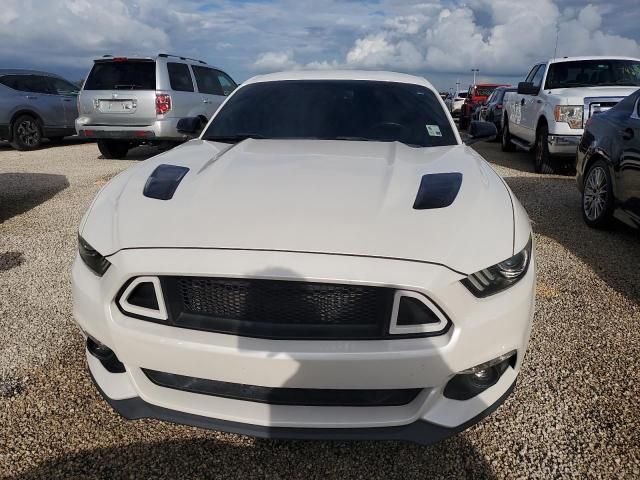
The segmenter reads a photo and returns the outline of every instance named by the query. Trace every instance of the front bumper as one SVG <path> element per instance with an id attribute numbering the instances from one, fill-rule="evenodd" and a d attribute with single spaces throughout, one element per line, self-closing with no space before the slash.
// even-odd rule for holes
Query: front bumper
<path id="1" fill-rule="evenodd" d="M 109 373 L 93 355 L 87 357 L 92 377 L 110 403 L 129 418 L 148 416 L 219 429 L 253 434 L 301 438 L 397 438 L 420 441 L 413 433 L 420 431 L 426 444 L 465 428 L 493 406 L 497 406 L 513 386 L 528 343 L 532 316 L 535 269 L 533 262 L 526 276 L 509 290 L 488 299 L 476 299 L 459 282 L 462 276 L 440 266 L 393 260 L 345 257 L 336 262 L 324 255 L 268 252 L 162 249 L 122 251 L 108 258 L 112 264 L 102 279 L 97 277 L 77 258 L 73 270 L 74 317 L 84 332 L 112 349 L 126 367 L 126 373 Z M 390 285 L 427 294 L 453 320 L 453 328 L 438 337 L 380 340 L 321 341 L 299 340 L 271 340 L 189 330 L 131 318 L 122 314 L 113 301 L 128 277 L 151 274 L 210 275 L 237 277 L 303 278 L 309 281 Z M 421 389 L 421 393 L 407 405 L 351 407 L 265 404 L 189 392 L 158 386 L 143 373 L 142 368 L 224 382 L 278 388 L 357 389 Z M 453 400 L 442 395 L 447 382 L 458 372 L 487 361 L 512 350 L 517 350 L 517 362 L 504 372 L 496 384 L 469 400 Z"/>
<path id="2" fill-rule="evenodd" d="M 386 427 L 360 428 L 299 428 L 262 426 L 222 420 L 164 408 L 147 402 L 139 397 L 117 400 L 112 399 L 105 393 L 92 375 L 93 382 L 100 394 L 114 410 L 125 418 L 131 420 L 150 418 L 207 429 L 251 436 L 261 438 L 293 440 L 383 440 L 410 441 L 425 445 L 436 443 L 460 432 L 479 422 L 495 411 L 511 394 L 515 388 L 515 380 L 498 400 L 470 420 L 455 427 L 445 427 L 422 420 L 405 425 Z"/>
<path id="3" fill-rule="evenodd" d="M 582 135 L 557 135 L 549 134 L 548 137 L 549 153 L 553 155 L 575 155 Z"/>

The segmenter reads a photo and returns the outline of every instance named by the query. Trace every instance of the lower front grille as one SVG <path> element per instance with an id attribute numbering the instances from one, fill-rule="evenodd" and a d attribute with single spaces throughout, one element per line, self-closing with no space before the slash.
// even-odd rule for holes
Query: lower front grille
<path id="1" fill-rule="evenodd" d="M 238 279 L 203 277 L 172 277 L 164 276 L 161 281 L 170 323 L 181 327 L 243 336 L 280 339 L 379 339 L 388 336 L 389 326 L 393 304 L 394 289 L 368 286 L 257 279 Z"/>
<path id="2" fill-rule="evenodd" d="M 187 392 L 227 398 L 237 400 L 277 405 L 324 406 L 352 406 L 356 407 L 383 406 L 399 406 L 408 404 L 416 398 L 422 389 L 373 389 L 364 390 L 289 388 L 275 388 L 231 383 L 185 376 L 146 369 L 141 369 L 150 381 L 159 386 Z"/>

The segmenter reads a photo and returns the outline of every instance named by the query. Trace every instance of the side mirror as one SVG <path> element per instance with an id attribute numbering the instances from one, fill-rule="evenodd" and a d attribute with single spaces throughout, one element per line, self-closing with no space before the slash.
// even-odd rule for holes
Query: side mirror
<path id="1" fill-rule="evenodd" d="M 190 136 L 195 136 L 203 129 L 202 121 L 200 117 L 186 117 L 179 120 L 176 127 L 178 132 Z"/>
<path id="2" fill-rule="evenodd" d="M 497 128 L 492 122 L 480 121 L 472 121 L 470 125 L 467 133 L 463 135 L 463 141 L 467 146 L 481 141 L 487 141 L 495 139 L 497 135 Z"/>
<path id="3" fill-rule="evenodd" d="M 520 82 L 518 83 L 517 92 L 518 94 L 531 95 L 537 95 L 539 92 L 539 88 L 534 86 L 531 82 Z"/>

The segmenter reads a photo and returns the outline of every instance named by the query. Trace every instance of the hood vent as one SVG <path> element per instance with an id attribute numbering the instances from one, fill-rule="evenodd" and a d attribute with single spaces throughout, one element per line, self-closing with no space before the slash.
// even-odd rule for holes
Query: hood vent
<path id="1" fill-rule="evenodd" d="M 162 200 L 168 200 L 172 198 L 179 184 L 190 168 L 163 164 L 157 167 L 152 173 L 146 183 L 143 192 L 144 196 L 151 198 Z"/>
<path id="2" fill-rule="evenodd" d="M 413 208 L 417 210 L 441 208 L 447 207 L 451 205 L 457 196 L 460 189 L 463 177 L 461 173 L 440 173 L 436 174 L 427 174 L 422 177 L 419 189 L 414 203 Z"/>

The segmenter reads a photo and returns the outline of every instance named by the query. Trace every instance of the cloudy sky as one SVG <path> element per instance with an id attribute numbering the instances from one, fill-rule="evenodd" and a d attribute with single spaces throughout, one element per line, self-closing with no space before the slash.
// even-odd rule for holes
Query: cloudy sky
<path id="1" fill-rule="evenodd" d="M 240 82 L 258 73 L 297 68 L 356 68 L 392 70 L 424 75 L 442 90 L 453 87 L 457 79 L 465 86 L 471 81 L 470 68 L 479 68 L 482 80 L 517 82 L 531 63 L 553 57 L 556 35 L 559 31 L 558 55 L 609 54 L 640 56 L 640 5 L 637 0 L 586 1 L 582 0 L 286 0 L 136 0 L 0 0 L 0 67 L 36 68 L 59 73 L 73 80 L 83 78 L 91 65 L 91 59 L 102 54 L 174 53 L 203 59 L 224 69 Z"/>

